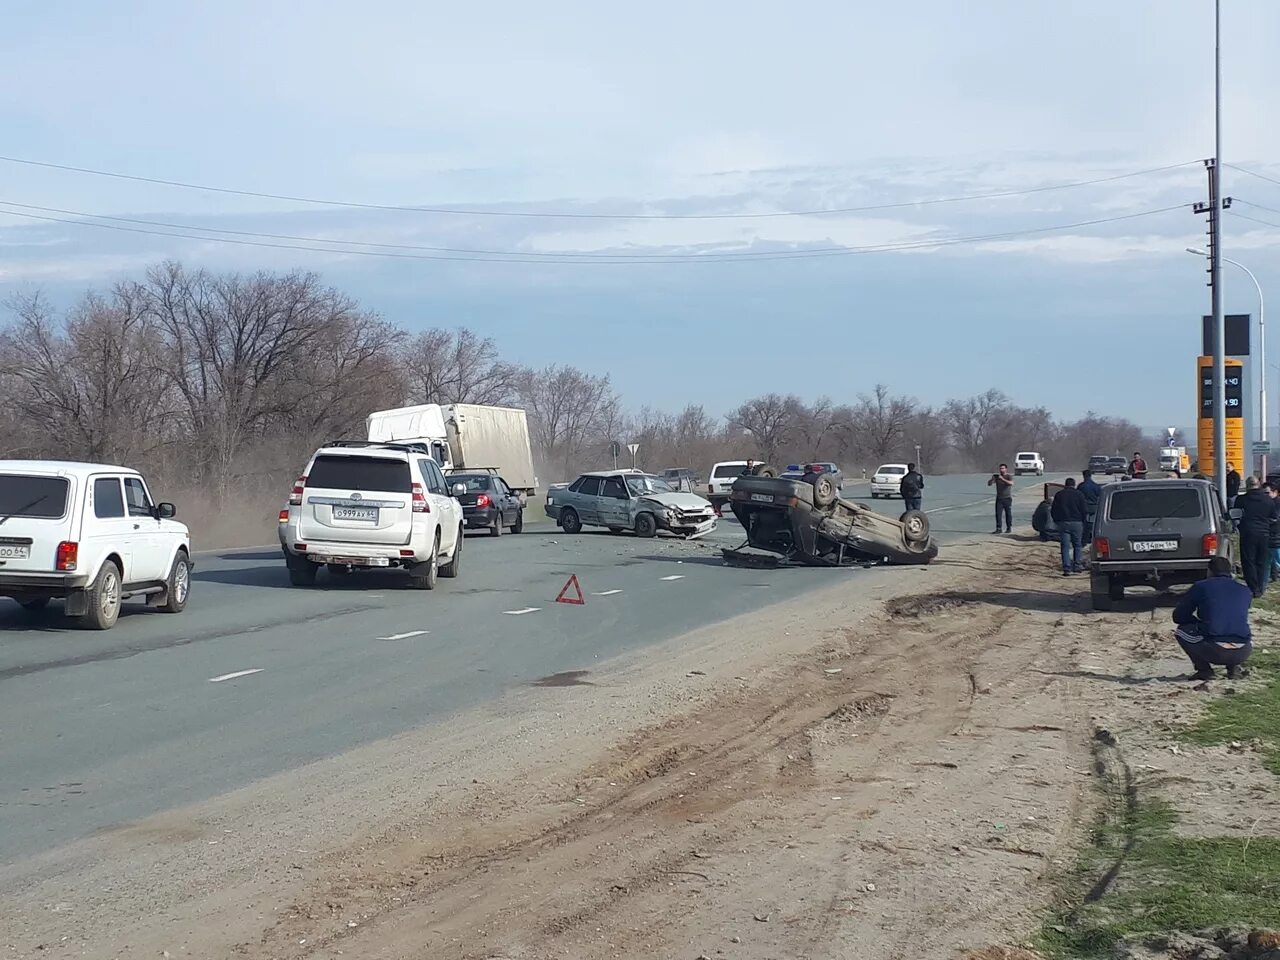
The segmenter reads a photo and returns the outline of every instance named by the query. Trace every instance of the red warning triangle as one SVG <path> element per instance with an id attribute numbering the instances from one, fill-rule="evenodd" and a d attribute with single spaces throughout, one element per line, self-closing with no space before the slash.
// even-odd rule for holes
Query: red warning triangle
<path id="1" fill-rule="evenodd" d="M 585 605 L 585 600 L 577 577 L 575 573 L 568 580 L 556 598 L 555 602 L 577 605 Z M 576 594 L 576 599 L 572 597 L 568 596 L 571 588 Z"/>

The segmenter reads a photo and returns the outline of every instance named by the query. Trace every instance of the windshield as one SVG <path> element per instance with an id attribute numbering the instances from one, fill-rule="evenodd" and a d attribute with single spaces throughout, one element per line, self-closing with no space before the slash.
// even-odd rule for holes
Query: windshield
<path id="1" fill-rule="evenodd" d="M 0 474 L 0 519 L 14 516 L 44 519 L 58 519 L 65 513 L 69 485 L 66 478 Z"/>
<path id="2" fill-rule="evenodd" d="M 906 471 L 906 467 L 901 465 L 882 465 L 877 471 L 877 473 L 884 474 L 901 475 L 905 475 Z"/>
<path id="3" fill-rule="evenodd" d="M 665 481 L 657 477 L 646 475 L 631 475 L 626 478 L 626 483 L 633 496 L 637 497 L 655 493 L 667 493 L 674 492 L 673 488 Z"/>
<path id="4" fill-rule="evenodd" d="M 1110 501 L 1109 517 L 1113 520 L 1133 520 L 1163 518 L 1198 518 L 1202 515 L 1201 498 L 1197 489 L 1184 487 L 1155 489 L 1117 490 Z"/>

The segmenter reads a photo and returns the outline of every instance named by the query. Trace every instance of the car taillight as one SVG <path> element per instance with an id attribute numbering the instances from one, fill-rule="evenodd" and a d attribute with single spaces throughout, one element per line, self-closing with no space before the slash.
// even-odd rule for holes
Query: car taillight
<path id="1" fill-rule="evenodd" d="M 287 523 L 289 519 L 289 511 L 286 509 L 281 509 L 279 513 L 278 519 L 279 523 Z"/>
<path id="2" fill-rule="evenodd" d="M 58 571 L 70 572 L 77 570 L 78 556 L 78 543 L 65 541 L 58 544 L 56 552 L 56 567 Z"/>
<path id="3" fill-rule="evenodd" d="M 415 483 L 412 486 L 412 511 L 415 513 L 430 513 L 430 507 L 421 484 Z"/>
<path id="4" fill-rule="evenodd" d="M 1094 539 L 1093 550 L 1095 559 L 1105 559 L 1109 557 L 1109 543 L 1108 539 L 1099 537 Z"/>
<path id="5" fill-rule="evenodd" d="M 303 492 L 307 481 L 307 476 L 301 476 L 296 480 L 289 497 L 288 504 L 293 505 L 300 506 L 302 503 Z"/>
<path id="6" fill-rule="evenodd" d="M 1219 541 L 1216 533 L 1207 533 L 1202 538 L 1202 556 L 1207 557 L 1212 557 L 1217 553 Z"/>
<path id="7" fill-rule="evenodd" d="M 491 503 L 491 498 L 486 494 L 478 494 L 476 501 L 476 506 L 480 508 L 490 507 Z"/>

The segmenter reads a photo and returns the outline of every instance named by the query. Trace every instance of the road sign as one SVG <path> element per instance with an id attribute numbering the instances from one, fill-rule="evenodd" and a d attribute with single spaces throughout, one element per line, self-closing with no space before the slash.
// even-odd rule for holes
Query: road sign
<path id="1" fill-rule="evenodd" d="M 639 443 L 628 443 L 628 449 L 632 457 L 634 458 L 638 452 L 639 448 Z"/>
<path id="2" fill-rule="evenodd" d="M 622 446 L 620 442 L 616 440 L 610 441 L 610 453 L 615 459 L 621 455 Z"/>
<path id="3" fill-rule="evenodd" d="M 556 603 L 563 603 L 573 605 L 585 605 L 585 600 L 578 579 L 574 573 L 569 579 L 564 586 L 555 600 Z M 571 588 L 577 596 L 569 596 Z"/>
<path id="4" fill-rule="evenodd" d="M 1269 441 L 1254 441 L 1251 447 L 1251 451 L 1254 456 L 1262 456 L 1269 455 L 1271 451 L 1271 445 Z"/>

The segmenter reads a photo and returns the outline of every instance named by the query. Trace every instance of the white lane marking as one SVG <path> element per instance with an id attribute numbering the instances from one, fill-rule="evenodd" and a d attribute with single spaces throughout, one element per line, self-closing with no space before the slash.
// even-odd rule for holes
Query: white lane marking
<path id="1" fill-rule="evenodd" d="M 684 575 L 672 575 L 659 578 L 663 581 L 673 581 L 681 579 L 684 579 Z"/>
<path id="2" fill-rule="evenodd" d="M 375 638 L 384 641 L 392 641 L 405 639 L 428 634 L 428 630 L 415 630 L 413 631 Z"/>
<path id="3" fill-rule="evenodd" d="M 254 668 L 209 678 L 208 682 L 217 683 L 263 672 L 264 668 Z"/>
<path id="4" fill-rule="evenodd" d="M 623 592 L 621 589 L 614 589 L 600 592 L 594 592 L 590 595 L 604 597 L 619 594 Z"/>
<path id="5" fill-rule="evenodd" d="M 533 607 L 528 607 L 515 610 L 504 611 L 505 614 L 515 616 L 522 615 L 538 611 L 541 608 Z"/>

